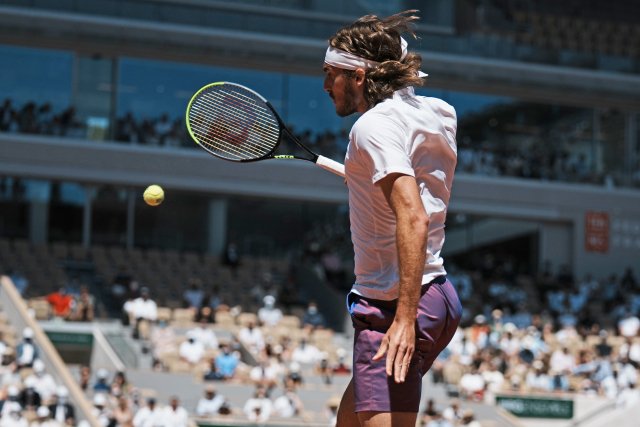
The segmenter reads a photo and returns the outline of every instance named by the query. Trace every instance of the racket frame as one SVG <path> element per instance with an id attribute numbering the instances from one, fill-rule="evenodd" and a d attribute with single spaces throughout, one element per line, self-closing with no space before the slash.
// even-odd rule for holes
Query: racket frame
<path id="1" fill-rule="evenodd" d="M 225 160 L 237 162 L 250 162 L 259 161 L 267 159 L 295 159 L 304 160 L 316 163 L 320 156 L 312 151 L 299 141 L 291 132 L 270 102 L 257 92 L 245 86 L 231 82 L 221 81 L 208 84 L 199 89 L 191 98 L 186 109 L 185 121 L 188 132 L 192 139 L 203 149 L 214 156 Z M 214 86 L 220 86 L 223 85 L 229 85 L 233 87 L 238 87 L 249 92 L 264 103 L 269 109 L 275 118 L 279 125 L 277 142 L 269 152 L 259 157 L 244 159 L 234 159 L 221 156 L 211 150 L 199 141 L 191 128 L 190 114 L 192 105 L 202 92 Z M 310 158 L 302 157 L 294 155 L 273 155 L 282 142 L 283 133 L 312 157 Z"/>

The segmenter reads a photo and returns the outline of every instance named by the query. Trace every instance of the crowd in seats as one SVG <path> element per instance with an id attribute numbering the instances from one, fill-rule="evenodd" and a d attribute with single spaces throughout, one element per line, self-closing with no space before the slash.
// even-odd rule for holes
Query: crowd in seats
<path id="1" fill-rule="evenodd" d="M 67 388 L 55 381 L 40 358 L 40 351 L 33 338 L 34 334 L 32 329 L 28 327 L 23 329 L 19 341 L 13 328 L 8 322 L 5 315 L 0 312 L 0 324 L 2 332 L 0 336 L 0 426 L 38 426 L 61 427 L 67 425 L 71 426 L 76 425 L 75 407 L 68 400 L 69 394 Z"/>
<path id="2" fill-rule="evenodd" d="M 480 113 L 461 118 L 459 129 L 458 171 L 468 173 L 492 176 L 508 176 L 533 179 L 582 183 L 627 185 L 626 180 L 610 171 L 597 169 L 595 165 L 599 160 L 587 157 L 594 153 L 591 149 L 585 150 L 580 144 L 593 142 L 594 138 L 586 133 L 590 130 L 591 113 L 575 116 L 573 111 L 562 111 L 551 106 L 520 104 L 511 104 L 484 110 Z M 181 119 L 171 120 L 166 113 L 157 118 L 143 120 L 141 124 L 129 113 L 117 123 L 114 140 L 123 142 L 172 147 L 196 147 L 191 143 Z M 38 107 L 32 102 L 16 109 L 8 98 L 3 108 L 14 113 L 7 115 L 19 117 L 23 114 L 30 116 L 28 120 L 15 120 L 36 124 L 23 126 L 15 125 L 0 127 L 0 131 L 45 134 L 58 134 L 66 136 L 79 136 L 75 126 L 65 125 L 63 130 L 52 133 L 48 115 L 23 112 L 49 110 L 48 104 Z M 344 156 L 348 136 L 343 132 L 338 134 L 328 131 L 314 135 L 308 131 L 295 132 L 297 137 L 315 151 L 340 161 Z M 640 173 L 631 177 L 633 187 L 640 185 Z M 539 123 L 523 123 L 529 118 L 542 118 Z M 60 115 L 73 117 L 73 109 Z M 622 133 L 611 136 L 615 138 L 625 138 Z M 300 150 L 293 145 L 286 150 Z M 7 114 L 0 108 L 0 117 Z M 75 123 L 73 118 L 64 121 Z"/>
<path id="3" fill-rule="evenodd" d="M 178 396 L 171 396 L 165 405 L 158 403 L 155 391 L 139 388 L 129 382 L 125 372 L 121 371 L 111 372 L 103 368 L 98 369 L 94 374 L 88 366 L 82 366 L 80 371 L 79 384 L 92 405 L 92 412 L 102 426 L 114 427 L 119 426 L 142 427 L 150 425 L 163 425 L 179 427 L 192 427 L 187 409 L 182 406 Z"/>
<path id="4" fill-rule="evenodd" d="M 433 374 L 436 381 L 457 388 L 462 398 L 481 402 L 487 395 L 506 393 L 546 394 L 553 393 L 584 393 L 606 397 L 621 406 L 636 404 L 640 399 L 640 393 L 637 389 L 640 363 L 640 341 L 638 321 L 635 317 L 633 330 L 625 336 L 621 327 L 629 320 L 623 319 L 615 328 L 584 332 L 572 325 L 565 324 L 558 328 L 549 320 L 520 327 L 511 322 L 506 322 L 497 310 L 489 319 L 482 315 L 476 316 L 470 326 L 460 329 L 449 346 L 433 366 Z"/>
<path id="5" fill-rule="evenodd" d="M 202 417 L 209 415 L 238 417 L 258 422 L 275 417 L 285 419 L 291 418 L 303 420 L 314 416 L 306 411 L 297 391 L 311 375 L 321 379 L 321 383 L 330 386 L 335 375 L 349 375 L 350 369 L 346 351 L 334 343 L 334 332 L 324 327 L 325 322 L 315 303 L 311 301 L 302 316 L 284 314 L 274 295 L 265 294 L 261 308 L 245 312 L 239 307 L 218 307 L 213 318 L 196 318 L 198 311 L 195 307 L 157 307 L 155 319 L 148 319 L 148 335 L 132 334 L 138 339 L 147 341 L 155 370 L 176 373 L 192 373 L 198 379 L 206 382 L 205 395 L 195 408 L 195 415 Z M 241 407 L 235 406 L 217 392 L 214 386 L 216 382 L 254 387 L 254 392 Z M 137 329 L 133 317 L 130 325 L 132 333 Z M 193 294 L 193 286 L 184 292 Z M 188 411 L 193 417 L 194 411 Z"/>

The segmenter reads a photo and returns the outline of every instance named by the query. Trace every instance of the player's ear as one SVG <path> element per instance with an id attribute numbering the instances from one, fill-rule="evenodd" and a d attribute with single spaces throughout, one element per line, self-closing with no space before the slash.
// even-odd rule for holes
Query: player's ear
<path id="1" fill-rule="evenodd" d="M 364 84 L 365 80 L 365 70 L 361 68 L 357 68 L 355 71 L 354 76 L 355 81 L 357 85 L 361 85 Z"/>

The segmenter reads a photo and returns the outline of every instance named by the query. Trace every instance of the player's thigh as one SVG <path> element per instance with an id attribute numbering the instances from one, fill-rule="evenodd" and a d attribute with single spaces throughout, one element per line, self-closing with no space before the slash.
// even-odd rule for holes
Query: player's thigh
<path id="1" fill-rule="evenodd" d="M 413 412 L 377 412 L 367 411 L 365 412 L 359 412 L 358 417 L 361 427 L 412 427 L 416 425 L 417 413 Z"/>
<path id="2" fill-rule="evenodd" d="M 355 399 L 353 382 L 353 378 L 349 383 L 344 393 L 338 409 L 336 427 L 360 427 L 360 423 L 357 415 L 355 412 Z"/>

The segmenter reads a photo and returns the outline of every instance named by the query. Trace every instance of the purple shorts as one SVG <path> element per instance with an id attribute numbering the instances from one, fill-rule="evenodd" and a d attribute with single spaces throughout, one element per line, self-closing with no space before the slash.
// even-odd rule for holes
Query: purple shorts
<path id="1" fill-rule="evenodd" d="M 395 383 L 394 379 L 386 374 L 386 357 L 374 363 L 372 359 L 379 348 L 382 338 L 394 320 L 397 300 L 385 301 L 370 299 L 351 293 L 346 298 L 354 329 L 353 380 L 355 395 L 355 412 L 371 411 L 380 412 L 418 412 L 421 398 L 422 377 L 429 370 L 435 359 L 451 340 L 459 324 L 462 312 L 461 303 L 453 286 L 445 276 L 441 276 L 422 286 L 416 323 L 416 348 L 404 383 Z"/>

